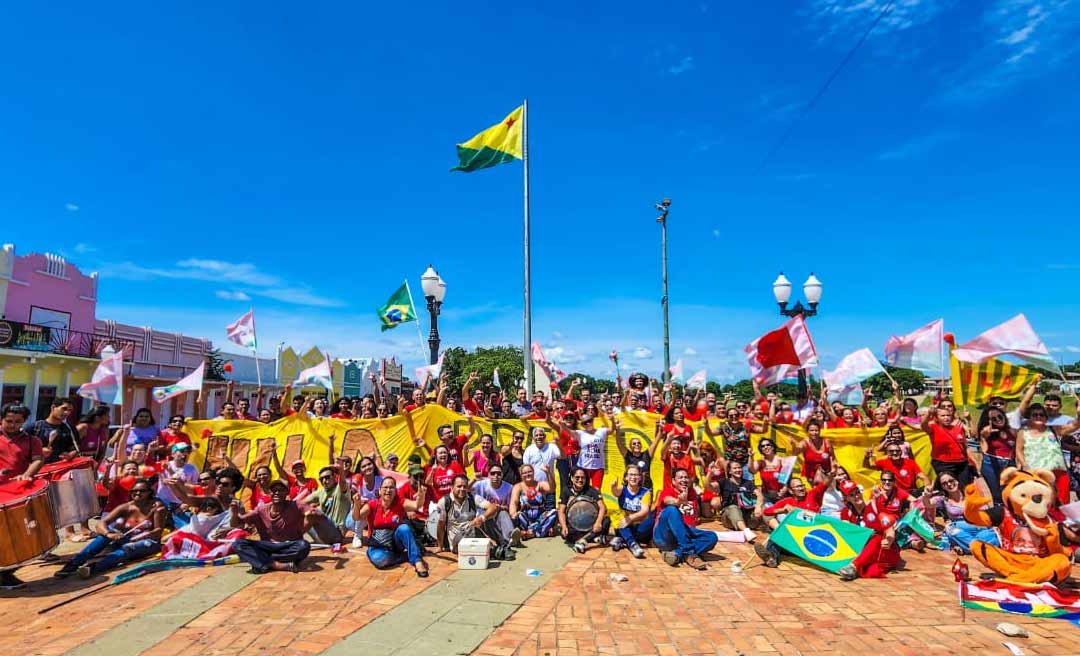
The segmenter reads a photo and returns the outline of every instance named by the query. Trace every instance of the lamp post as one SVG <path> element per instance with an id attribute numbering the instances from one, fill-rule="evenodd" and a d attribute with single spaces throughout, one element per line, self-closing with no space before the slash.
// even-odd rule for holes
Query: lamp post
<path id="1" fill-rule="evenodd" d="M 432 265 L 431 264 L 421 277 L 422 290 L 426 299 L 430 318 L 430 329 L 428 342 L 429 346 L 429 364 L 435 364 L 438 359 L 440 340 L 437 320 L 446 291 L 446 285 Z"/>
<path id="2" fill-rule="evenodd" d="M 661 226 L 662 272 L 662 292 L 663 336 L 664 370 L 662 379 L 665 383 L 671 380 L 671 374 L 669 328 L 669 309 L 668 286 L 666 221 L 671 203 L 670 199 L 665 198 L 662 202 L 654 205 L 661 215 L 656 219 Z"/>
<path id="3" fill-rule="evenodd" d="M 808 306 L 804 306 L 800 300 L 793 307 L 787 308 L 790 299 L 792 284 L 781 271 L 778 277 L 773 284 L 773 291 L 775 299 L 779 306 L 781 315 L 787 317 L 795 317 L 801 315 L 805 319 L 816 315 L 822 292 L 822 283 L 812 272 L 803 285 L 803 290 Z M 798 369 L 798 393 L 800 397 L 808 398 L 807 377 L 804 369 Z"/>

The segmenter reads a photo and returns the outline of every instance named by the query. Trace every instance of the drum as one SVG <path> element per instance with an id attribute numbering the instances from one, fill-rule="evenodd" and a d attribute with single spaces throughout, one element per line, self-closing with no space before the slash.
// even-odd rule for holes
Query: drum
<path id="1" fill-rule="evenodd" d="M 35 477 L 51 482 L 48 491 L 55 526 L 59 528 L 81 523 L 99 514 L 100 506 L 95 480 L 95 463 L 92 458 L 80 457 L 71 460 L 52 463 L 41 468 Z"/>
<path id="2" fill-rule="evenodd" d="M 598 503 L 589 497 L 581 496 L 577 496 L 570 499 L 565 512 L 568 526 L 571 530 L 586 533 L 592 531 L 594 525 L 599 515 L 599 507 Z"/>
<path id="3" fill-rule="evenodd" d="M 59 545 L 59 537 L 52 517 L 48 492 L 50 485 L 47 480 L 38 479 L 31 481 L 12 481 L 0 484 L 0 568 L 17 567 L 43 555 Z"/>

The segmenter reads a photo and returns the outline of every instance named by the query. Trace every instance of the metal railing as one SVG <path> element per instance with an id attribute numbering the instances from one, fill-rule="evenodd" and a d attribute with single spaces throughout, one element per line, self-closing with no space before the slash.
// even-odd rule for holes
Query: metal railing
<path id="1" fill-rule="evenodd" d="M 106 347 L 110 346 L 117 352 L 123 352 L 125 361 L 134 359 L 137 342 L 133 340 L 69 329 L 45 326 L 8 320 L 0 320 L 0 348 L 91 358 L 99 358 Z"/>

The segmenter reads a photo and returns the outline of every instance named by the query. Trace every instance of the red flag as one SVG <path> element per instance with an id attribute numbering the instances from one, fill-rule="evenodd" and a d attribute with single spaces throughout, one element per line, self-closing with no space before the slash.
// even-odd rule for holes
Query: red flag
<path id="1" fill-rule="evenodd" d="M 745 347 L 752 375 L 760 384 L 769 385 L 794 375 L 798 370 L 817 366 L 817 353 L 803 317 L 799 315 L 790 319 L 780 328 L 770 332 L 755 340 Z"/>

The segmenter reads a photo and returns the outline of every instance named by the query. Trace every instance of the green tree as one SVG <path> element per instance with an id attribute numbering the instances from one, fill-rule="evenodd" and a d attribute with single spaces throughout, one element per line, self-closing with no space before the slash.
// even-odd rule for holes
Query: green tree
<path id="1" fill-rule="evenodd" d="M 616 382 L 609 379 L 596 378 L 587 374 L 581 373 L 572 373 L 563 381 L 560 388 L 564 394 L 567 391 L 572 381 L 579 379 L 582 381 L 577 390 L 588 389 L 595 394 L 606 392 L 611 392 L 616 390 Z"/>
<path id="2" fill-rule="evenodd" d="M 886 370 L 896 381 L 900 389 L 901 396 L 920 394 L 925 391 L 925 375 L 921 372 L 913 370 L 894 367 L 882 363 Z M 874 396 L 880 398 L 891 396 L 892 392 L 892 383 L 884 373 L 878 373 L 864 381 L 863 388 L 872 387 L 874 391 Z"/>
<path id="3" fill-rule="evenodd" d="M 475 371 L 479 378 L 478 384 L 486 390 L 491 387 L 493 370 L 498 368 L 500 381 L 503 389 L 511 394 L 519 381 L 524 378 L 523 350 L 519 347 L 507 345 L 508 346 L 478 347 L 471 352 L 461 347 L 454 347 L 444 352 L 443 372 L 446 376 L 450 394 L 459 394 L 470 373 Z"/>
<path id="4" fill-rule="evenodd" d="M 216 348 L 212 348 L 207 354 L 206 361 L 205 379 L 218 381 L 225 380 L 225 375 L 224 366 L 226 361 L 222 356 L 220 350 Z"/>

